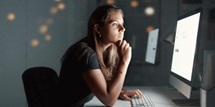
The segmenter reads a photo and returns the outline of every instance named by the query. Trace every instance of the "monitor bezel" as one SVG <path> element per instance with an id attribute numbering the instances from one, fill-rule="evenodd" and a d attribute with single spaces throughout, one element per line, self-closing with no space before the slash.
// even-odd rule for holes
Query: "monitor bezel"
<path id="1" fill-rule="evenodd" d="M 200 41 L 199 37 L 201 29 L 202 15 L 202 8 L 200 7 L 198 8 L 193 10 L 185 14 L 178 17 L 177 21 L 178 23 L 178 21 L 188 17 L 191 16 L 196 15 L 194 14 L 200 13 L 199 24 L 198 28 L 197 37 L 195 49 L 194 59 L 192 73 L 191 81 L 188 80 L 177 74 L 170 70 L 170 74 L 177 78 L 178 79 L 182 81 L 186 84 L 192 87 L 193 88 L 199 88 L 200 86 L 200 84 L 196 85 L 195 82 L 195 80 L 197 76 L 196 77 L 197 73 L 197 66 L 196 66 L 198 62 L 198 53 Z M 175 29 L 175 34 L 173 35 L 176 35 L 176 31 Z M 176 29 L 177 27 L 177 23 L 176 24 Z"/>

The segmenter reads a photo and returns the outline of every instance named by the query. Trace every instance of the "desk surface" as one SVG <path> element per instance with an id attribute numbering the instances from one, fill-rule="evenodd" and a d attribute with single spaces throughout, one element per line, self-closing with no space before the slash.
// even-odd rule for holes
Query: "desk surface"
<path id="1" fill-rule="evenodd" d="M 154 103 L 155 107 L 181 107 L 174 104 L 171 99 L 185 99 L 185 97 L 177 91 L 177 90 L 166 87 L 158 86 L 152 86 L 154 87 L 148 86 L 126 86 L 123 88 L 130 90 L 135 89 L 139 89 L 144 93 L 142 94 L 147 93 L 149 95 Z M 85 107 L 107 107 L 99 101 L 95 96 L 92 100 L 85 104 Z M 114 106 L 112 107 L 131 107 L 131 102 L 129 101 L 117 100 Z M 185 107 L 192 107 L 190 106 L 182 106 Z M 191 106 L 194 107 L 200 107 L 198 106 Z"/>

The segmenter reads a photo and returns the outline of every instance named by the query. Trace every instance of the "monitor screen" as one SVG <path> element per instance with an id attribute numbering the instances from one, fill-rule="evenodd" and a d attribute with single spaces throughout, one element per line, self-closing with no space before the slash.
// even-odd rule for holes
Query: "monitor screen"
<path id="1" fill-rule="evenodd" d="M 194 74 L 195 70 L 195 61 L 197 57 L 197 52 L 196 54 L 198 47 L 198 38 L 200 21 L 201 13 L 201 8 L 198 8 L 180 17 L 177 21 L 176 29 L 175 34 L 174 47 L 172 60 L 171 67 L 171 74 L 169 79 L 169 83 L 181 93 L 186 97 L 189 99 L 191 99 L 192 92 L 193 86 Z"/>
<path id="2" fill-rule="evenodd" d="M 149 32 L 148 36 L 147 47 L 146 53 L 145 62 L 152 64 L 155 64 L 156 60 L 156 56 L 157 46 L 158 39 L 159 29 L 157 29 L 159 28 L 155 29 Z"/>
<path id="3" fill-rule="evenodd" d="M 176 31 L 175 38 L 174 49 L 172 61 L 171 70 L 174 73 L 184 78 L 189 81 L 191 81 L 193 68 L 195 54 L 196 48 L 197 39 L 198 31 L 200 16 L 200 12 L 197 13 L 192 15 L 181 19 L 177 21 Z"/>

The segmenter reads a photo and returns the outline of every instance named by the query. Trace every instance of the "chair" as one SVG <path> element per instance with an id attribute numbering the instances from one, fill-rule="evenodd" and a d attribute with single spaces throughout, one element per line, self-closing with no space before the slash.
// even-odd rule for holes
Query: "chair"
<path id="1" fill-rule="evenodd" d="M 58 79 L 58 75 L 57 75 L 56 71 L 51 68 L 47 67 L 39 66 L 37 67 L 35 67 L 29 68 L 23 72 L 22 77 L 25 93 L 27 99 L 28 105 L 28 107 L 47 107 L 46 105 L 49 98 L 49 92 L 50 92 L 56 87 Z"/>

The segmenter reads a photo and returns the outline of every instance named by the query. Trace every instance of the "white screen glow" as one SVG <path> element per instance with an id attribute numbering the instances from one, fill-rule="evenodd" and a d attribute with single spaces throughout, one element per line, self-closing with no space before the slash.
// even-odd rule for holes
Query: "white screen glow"
<path id="1" fill-rule="evenodd" d="M 198 31 L 200 15 L 200 13 L 196 13 L 196 14 L 190 16 L 177 21 L 176 33 L 175 38 L 175 42 L 174 46 L 172 62 L 171 71 L 188 80 L 191 81 L 193 68 L 196 46 Z"/>

